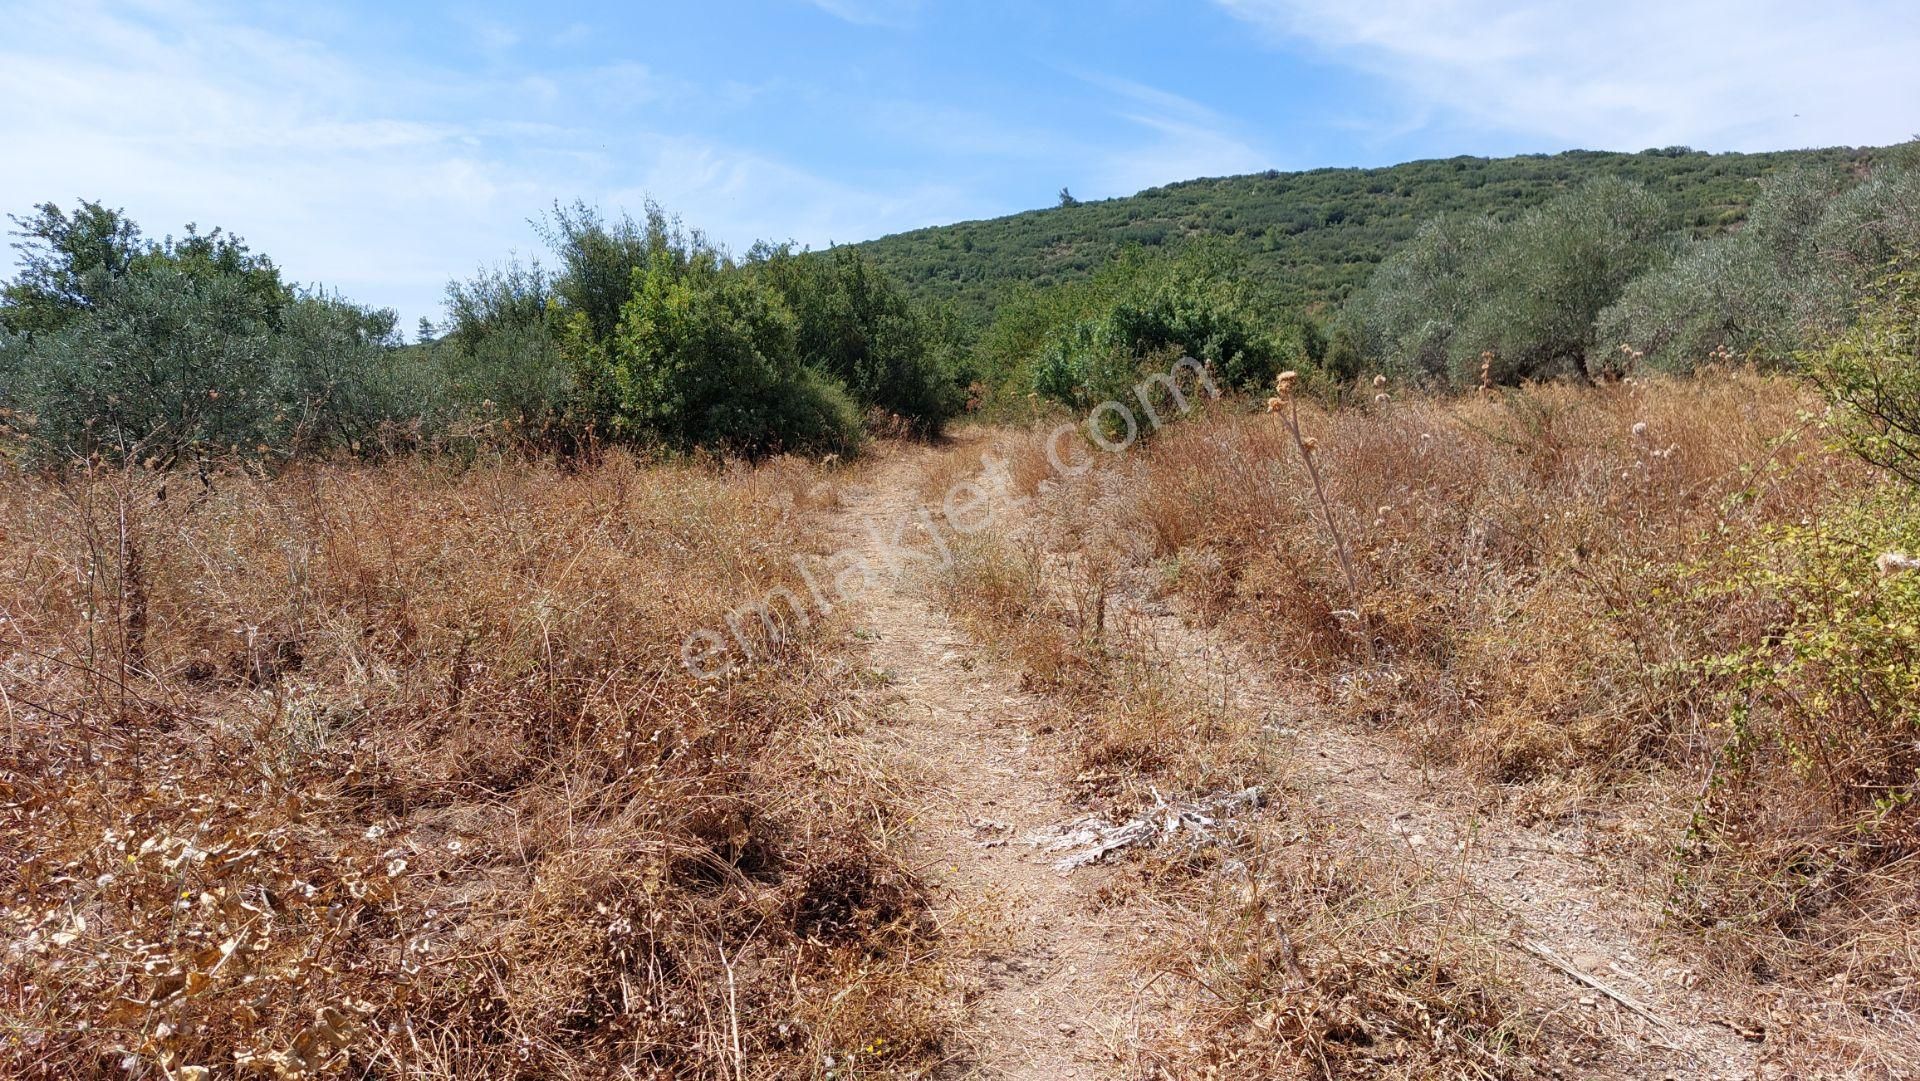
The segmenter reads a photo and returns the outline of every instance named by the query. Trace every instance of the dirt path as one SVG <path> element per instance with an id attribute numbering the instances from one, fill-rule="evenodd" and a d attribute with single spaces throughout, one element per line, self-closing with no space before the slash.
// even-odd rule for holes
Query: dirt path
<path id="1" fill-rule="evenodd" d="M 1105 869 L 1065 876 L 1050 867 L 1051 858 L 1018 841 L 1035 830 L 1077 815 L 1058 795 L 1059 751 L 1025 723 L 1045 705 L 1018 689 L 1017 680 L 995 667 L 926 596 L 925 584 L 911 573 L 886 576 L 862 597 L 854 624 L 870 642 L 870 662 L 888 680 L 897 698 L 894 723 L 885 734 L 896 743 L 900 772 L 921 784 L 914 822 L 921 872 L 936 885 L 935 915 L 957 948 L 953 976 L 971 1008 L 966 1052 L 942 1077 L 1054 1081 L 1137 1076 L 1137 1032 L 1153 1008 L 1124 965 L 1125 948 L 1141 931 L 1138 921 L 1122 910 L 1103 909 L 1096 897 Z M 866 483 L 843 486 L 835 541 L 881 567 L 885 562 L 867 522 L 889 539 L 920 505 L 916 494 L 921 465 L 932 453 L 907 448 L 896 452 Z M 924 533 L 908 531 L 903 544 L 928 550 Z"/>
<path id="2" fill-rule="evenodd" d="M 914 818 L 922 872 L 937 886 L 936 916 L 959 949 L 954 972 L 972 1016 L 965 1055 L 945 1076 L 956 1078 L 1138 1078 L 1140 1037 L 1159 1012 L 1126 958 L 1150 927 L 1153 914 L 1103 906 L 1099 896 L 1109 869 L 1094 866 L 1065 876 L 1019 838 L 1080 814 L 1059 792 L 1063 750 L 1029 723 L 1047 707 L 992 661 L 930 599 L 926 582 L 910 574 L 887 576 L 864 596 L 855 620 L 898 701 L 892 728 L 902 774 L 919 780 L 924 795 Z M 1627 874 L 1586 849 L 1580 837 L 1475 814 L 1444 779 L 1424 774 L 1396 741 L 1321 719 L 1236 643 L 1131 590 L 1112 599 L 1132 638 L 1218 708 L 1257 715 L 1288 747 L 1294 794 L 1350 828 L 1354 844 L 1394 846 L 1427 864 L 1437 888 L 1469 889 L 1502 913 L 1503 928 L 1481 928 L 1509 941 L 1530 997 L 1555 1009 L 1587 1011 L 1614 1053 L 1594 1077 L 1747 1079 L 1763 1077 L 1756 1046 L 1736 1032 L 1738 1020 L 1693 986 L 1690 972 L 1655 949 L 1656 912 Z M 920 507 L 919 480 L 935 453 L 905 448 L 842 493 L 835 542 L 884 564 L 867 522 L 889 536 Z M 902 543 L 930 551 L 924 535 L 910 529 Z"/>
<path id="3" fill-rule="evenodd" d="M 1631 1078 L 1747 1079 L 1771 1076 L 1761 1070 L 1757 1045 L 1743 1038 L 1724 1005 L 1696 989 L 1685 963 L 1658 955 L 1656 906 L 1629 869 L 1610 866 L 1602 852 L 1589 852 L 1578 830 L 1561 833 L 1476 814 L 1460 795 L 1474 786 L 1421 770 L 1397 741 L 1323 719 L 1294 692 L 1274 681 L 1242 645 L 1183 619 L 1176 609 L 1124 596 L 1115 598 L 1130 631 L 1187 683 L 1226 709 L 1259 715 L 1303 767 L 1296 782 L 1321 813 L 1347 824 L 1357 844 L 1391 845 L 1425 864 L 1436 882 L 1463 886 L 1498 908 L 1507 923 L 1503 930 L 1535 999 L 1595 1011 L 1598 1027 L 1614 1048 L 1607 1074 Z M 1568 972 L 1567 965 L 1605 986 L 1604 991 Z"/>

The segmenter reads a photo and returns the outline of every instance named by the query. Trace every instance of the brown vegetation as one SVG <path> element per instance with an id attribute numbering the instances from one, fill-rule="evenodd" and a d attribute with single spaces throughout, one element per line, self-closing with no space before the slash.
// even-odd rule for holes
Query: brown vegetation
<path id="1" fill-rule="evenodd" d="M 571 474 L 522 462 L 454 471 L 420 460 L 373 468 L 299 467 L 270 480 L 239 473 L 200 479 L 111 471 L 1 481 L 0 614 L 4 614 L 0 859 L 18 870 L 5 896 L 8 946 L 0 981 L 0 1074 L 21 1077 L 761 1077 L 889 1075 L 936 1057 L 943 1035 L 921 885 L 886 846 L 889 798 L 860 739 L 840 632 L 820 623 L 784 642 L 781 667 L 700 685 L 680 666 L 680 641 L 693 628 L 721 625 L 726 605 L 788 579 L 803 535 L 796 512 L 826 492 L 813 466 L 649 467 L 620 458 Z"/>
<path id="2" fill-rule="evenodd" d="M 1920 845 L 1911 806 L 1917 775 L 1912 718 L 1920 707 L 1920 588 L 1902 563 L 1875 557 L 1920 546 L 1920 522 L 1908 494 L 1834 447 L 1822 404 L 1789 379 L 1723 371 L 1693 381 L 1629 380 L 1594 388 L 1543 386 L 1445 400 L 1392 392 L 1363 407 L 1301 405 L 1298 436 L 1277 418 L 1224 407 L 1169 429 L 1078 481 L 1044 487 L 1037 543 L 981 540 L 961 559 L 957 605 L 985 627 L 1033 682 L 1062 694 L 1081 749 L 1083 776 L 1135 794 L 1149 780 L 1176 790 L 1268 779 L 1285 770 L 1246 728 L 1158 692 L 1171 658 L 1142 653 L 1110 606 L 1174 604 L 1255 649 L 1308 709 L 1402 742 L 1435 777 L 1462 779 L 1461 801 L 1548 828 L 1571 823 L 1664 903 L 1675 948 L 1717 980 L 1713 997 L 1756 1021 L 1769 1060 L 1797 1071 L 1887 1072 L 1920 1048 L 1911 1016 L 1920 1005 Z M 1257 906 L 1213 882 L 1202 911 L 1256 911 L 1272 925 L 1300 927 L 1291 950 L 1332 956 L 1328 970 L 1420 943 L 1424 990 L 1393 986 L 1363 967 L 1346 1002 L 1414 1048 L 1392 1059 L 1414 1071 L 1497 1075 L 1532 1056 L 1511 985 L 1462 932 L 1474 920 L 1419 904 L 1392 905 L 1394 873 L 1337 849 L 1267 845 L 1232 855 Z M 1233 992 L 1215 995 L 1169 1046 L 1238 1077 L 1340 1050 L 1336 1022 L 1270 1011 L 1327 981 L 1260 965 L 1273 937 L 1212 918 L 1169 956 L 1282 973 L 1236 1017 Z M 1453 1053 L 1388 1020 L 1411 1000 L 1478 1049 Z M 1002 454 L 1035 458 L 1037 438 L 1005 436 Z M 1351 547 L 1351 582 L 1328 532 L 1328 517 Z M 1368 916 L 1342 919 L 1356 898 L 1368 898 Z M 1352 1074 L 1332 1061 L 1317 1076 Z"/>

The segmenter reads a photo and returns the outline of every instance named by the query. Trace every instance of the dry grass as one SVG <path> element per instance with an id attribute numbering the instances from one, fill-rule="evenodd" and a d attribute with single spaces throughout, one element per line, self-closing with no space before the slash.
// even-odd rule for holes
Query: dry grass
<path id="1" fill-rule="evenodd" d="M 1317 820 L 1303 810 L 1283 821 L 1270 815 L 1246 837 L 1180 869 L 1192 877 L 1183 883 L 1162 872 L 1154 888 L 1191 912 L 1181 933 L 1164 937 L 1142 961 L 1180 986 L 1179 1004 L 1156 1044 L 1155 1064 L 1163 1078 L 1276 1079 L 1463 1079 L 1576 1076 L 1593 1071 L 1599 1050 L 1583 1020 L 1531 1003 L 1516 977 L 1517 958 L 1500 938 L 1501 923 L 1464 883 L 1450 881 L 1392 849 L 1355 843 L 1343 823 Z"/>
<path id="2" fill-rule="evenodd" d="M 1803 413 L 1812 403 L 1785 381 L 1734 376 L 1710 383 L 1622 385 L 1595 391 L 1560 386 L 1464 401 L 1424 401 L 1310 417 L 1336 514 L 1354 541 L 1368 618 L 1389 665 L 1363 672 L 1342 612 L 1347 591 L 1312 517 L 1318 513 L 1283 430 L 1265 419 L 1219 418 L 1178 429 L 1133 462 L 1135 507 L 1175 588 L 1313 681 L 1354 720 L 1408 732 L 1433 760 L 1464 765 L 1489 780 L 1512 782 L 1547 776 L 1608 778 L 1657 758 L 1686 761 L 1717 743 L 1706 717 L 1671 711 L 1680 695 L 1661 669 L 1681 628 L 1654 591 L 1671 584 L 1671 569 L 1724 547 L 1727 533 L 1798 518 L 1838 489 L 1864 482 L 1858 469 L 1829 455 Z"/>
<path id="3" fill-rule="evenodd" d="M 702 686 L 678 662 L 683 635 L 721 622 L 724 608 L 789 577 L 805 508 L 831 504 L 832 487 L 814 466 L 653 468 L 619 458 L 576 474 L 522 463 L 460 471 L 409 461 L 374 469 L 306 467 L 272 479 L 107 473 L 0 481 L 0 642 L 0 798 L 8 947 L 0 979 L 0 1073 L 16 1077 L 803 1077 L 901 1076 L 939 1058 L 945 1028 L 921 885 L 886 847 L 891 795 L 862 742 L 838 629 L 820 624 L 780 645 L 782 663 Z"/>
<path id="4" fill-rule="evenodd" d="M 1911 795 L 1920 779 L 1911 718 L 1920 706 L 1920 586 L 1875 575 L 1876 553 L 1920 548 L 1914 500 L 1830 446 L 1821 404 L 1791 380 L 1734 372 L 1688 381 L 1633 381 L 1594 388 L 1547 386 L 1442 401 L 1417 397 L 1329 411 L 1305 405 L 1299 419 L 1324 483 L 1324 505 L 1284 424 L 1223 406 L 1104 463 L 1093 479 L 1053 489 L 1039 505 L 1091 570 L 1057 560 L 1056 598 L 1117 581 L 1175 593 L 1189 609 L 1256 647 L 1282 678 L 1345 722 L 1403 737 L 1427 766 L 1475 781 L 1524 821 L 1574 816 L 1601 826 L 1614 853 L 1670 886 L 1672 921 L 1732 995 L 1751 995 L 1773 1023 L 1768 1052 L 1797 1067 L 1884 1072 L 1912 1057 L 1920 1027 L 1920 824 Z M 1035 592 L 972 609 L 998 626 L 1007 649 L 1046 682 L 1065 674 L 1114 698 L 1109 674 L 1126 667 L 1086 647 L 1085 603 L 1054 603 L 1053 636 Z M 1190 732 L 1155 715 L 1130 719 L 1130 745 L 1180 748 Z M 1352 550 L 1360 610 L 1325 529 L 1327 509 Z M 1319 858 L 1306 854 L 1275 873 L 1288 882 Z M 1216 750 L 1230 760 L 1247 753 L 1231 738 Z M 1204 757 L 1204 738 L 1175 757 Z"/>
<path id="5" fill-rule="evenodd" d="M 1540 1011 L 1510 976 L 1515 958 L 1500 945 L 1501 925 L 1463 882 L 1441 881 L 1418 860 L 1355 840 L 1353 823 L 1326 818 L 1297 797 L 1290 760 L 1260 714 L 1205 698 L 1124 580 L 1153 556 L 1140 531 L 1125 524 L 1135 494 L 1117 473 L 1077 483 L 1030 486 L 1041 497 L 1018 528 L 960 540 L 940 597 L 1055 707 L 1039 723 L 1063 729 L 1072 750 L 1064 779 L 1085 799 L 1131 815 L 1158 793 L 1178 797 L 1264 786 L 1271 804 L 1253 819 L 1225 821 L 1209 841 L 1131 854 L 1126 873 L 1106 886 L 1109 901 L 1167 912 L 1176 931 L 1158 937 L 1133 960 L 1145 980 L 1170 991 L 1170 1008 L 1143 1054 L 1154 1078 L 1493 1078 L 1538 1076 L 1591 1061 L 1590 1033 Z M 1009 462 L 1045 457 L 1035 433 L 998 433 L 988 453 Z"/>
<path id="6" fill-rule="evenodd" d="M 1355 842 L 1351 823 L 1323 820 L 1294 798 L 1288 762 L 1257 714 L 1199 699 L 1135 614 L 1113 616 L 1097 633 L 1088 614 L 1085 560 L 1054 559 L 1049 570 L 1008 537 L 988 537 L 962 546 L 944 594 L 1035 690 L 1047 692 L 1057 707 L 1042 723 L 1064 728 L 1074 752 L 1065 778 L 1084 798 L 1133 814 L 1157 792 L 1183 796 L 1265 786 L 1274 803 L 1255 819 L 1227 822 L 1205 845 L 1179 845 L 1130 857 L 1127 875 L 1107 886 L 1109 900 L 1179 913 L 1176 931 L 1156 938 L 1133 962 L 1154 984 L 1169 980 L 1171 1007 L 1144 1054 L 1154 1078 L 1489 1078 L 1545 1076 L 1536 1065 L 1588 1061 L 1588 1034 L 1542 1016 L 1510 978 L 1511 955 L 1500 952 L 1497 920 L 1472 912 L 1479 903 L 1462 884 L 1435 881 L 1419 862 Z"/>

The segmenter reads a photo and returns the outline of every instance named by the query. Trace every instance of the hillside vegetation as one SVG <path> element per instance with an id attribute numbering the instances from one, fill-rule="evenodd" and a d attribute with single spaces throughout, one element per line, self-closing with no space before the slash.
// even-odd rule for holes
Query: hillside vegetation
<path id="1" fill-rule="evenodd" d="M 1125 1078 L 1514 1078 L 1556 1076 L 1907 1076 L 1919 1055 L 1920 802 L 1920 146 L 1760 155 L 1580 154 L 1213 181 L 819 253 L 761 244 L 736 257 L 652 206 L 638 220 L 560 204 L 544 222 L 551 263 L 511 260 L 449 285 L 446 318 L 404 342 L 392 313 L 284 282 L 278 265 L 221 229 L 155 241 L 101 202 L 15 218 L 25 259 L 0 299 L 0 835 L 8 942 L 0 968 L 0 1075 L 42 1078 L 822 1078 L 1060 1076 L 1084 1063 Z M 1061 868 L 1045 835 L 1129 838 Z M 728 665 L 704 672 L 689 650 L 731 638 Z M 962 413 L 1011 423 L 941 437 Z"/>
<path id="2" fill-rule="evenodd" d="M 1391 252 L 1423 223 L 1442 214 L 1511 216 L 1596 176 L 1618 177 L 1638 183 L 1665 201 L 1664 223 L 1698 237 L 1724 231 L 1745 220 L 1758 179 L 1791 165 L 1856 169 L 1883 153 L 1867 147 L 1718 155 L 1672 147 L 1633 154 L 1580 151 L 1492 159 L 1466 156 L 1369 169 L 1335 168 L 1189 180 L 1119 197 L 900 233 L 854 246 L 920 299 L 951 302 L 967 320 L 985 320 L 1013 291 L 1085 280 L 1129 245 L 1177 252 L 1199 240 L 1217 238 L 1245 259 L 1246 275 L 1290 306 L 1333 305 L 1349 296 Z"/>

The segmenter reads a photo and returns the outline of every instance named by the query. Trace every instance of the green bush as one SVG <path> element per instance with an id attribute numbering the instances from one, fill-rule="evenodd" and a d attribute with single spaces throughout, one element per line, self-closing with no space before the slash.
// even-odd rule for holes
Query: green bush
<path id="1" fill-rule="evenodd" d="M 97 203 L 85 203 L 71 218 L 49 203 L 30 219 L 15 219 L 26 238 L 21 274 L 0 293 L 0 325 L 10 332 L 0 351 L 0 391 L 33 460 L 51 465 L 95 455 L 166 463 L 206 455 L 279 457 L 337 449 L 364 452 L 417 438 L 432 382 L 398 356 L 393 312 L 360 308 L 333 297 L 283 287 L 273 264 L 218 228 L 204 235 L 190 226 L 180 240 L 143 244 L 137 226 Z"/>
<path id="2" fill-rule="evenodd" d="M 267 390 L 276 405 L 269 443 L 273 452 L 286 457 L 341 449 L 360 454 L 407 449 L 437 434 L 444 419 L 439 415 L 443 390 L 431 370 L 400 349 L 393 310 L 362 308 L 337 297 L 300 295 L 279 311 L 280 329 L 270 337 Z"/>
<path id="3" fill-rule="evenodd" d="M 559 301 L 554 281 L 539 265 L 511 261 L 502 267 L 482 271 L 467 281 L 449 284 L 447 299 L 448 319 L 445 334 L 422 350 L 439 375 L 450 412 L 518 445 L 565 451 L 576 447 L 588 437 L 590 414 L 578 379 L 560 341 Z"/>
<path id="4" fill-rule="evenodd" d="M 1842 440 L 1862 458 L 1920 485 L 1920 259 L 1909 255 L 1871 289 L 1859 306 L 1859 315 L 1849 328 L 1831 338 L 1822 348 L 1800 355 L 1804 368 L 1836 406 L 1834 422 Z"/>
<path id="5" fill-rule="evenodd" d="M 197 278 L 175 269 L 156 267 L 142 274 L 121 276 L 97 292 L 83 316 L 66 320 L 57 330 L 38 334 L 23 355 L 18 377 L 18 405 L 28 418 L 36 459 L 53 462 L 102 454 L 120 458 L 172 460 L 204 451 L 252 454 L 271 443 L 276 404 L 265 390 L 271 359 L 271 334 L 239 281 L 223 278 Z"/>
<path id="6" fill-rule="evenodd" d="M 751 253 L 745 270 L 776 291 L 795 316 L 795 345 L 801 360 L 840 381 L 859 405 L 900 416 L 922 432 L 935 432 L 960 409 L 962 396 L 933 322 L 916 309 L 897 285 L 878 271 L 867 258 L 846 247 L 823 253 L 796 253 L 789 247 L 760 246 Z"/>
<path id="7" fill-rule="evenodd" d="M 648 266 L 635 272 L 633 294 L 624 306 L 618 329 L 601 373 L 611 410 L 610 431 L 617 436 L 656 438 L 678 449 L 704 448 L 753 455 L 779 450 L 843 450 L 857 446 L 861 437 L 859 413 L 845 387 L 829 375 L 800 363 L 796 321 L 779 294 L 754 277 L 733 271 L 709 251 L 683 263 L 667 252 L 655 252 Z"/>
<path id="8" fill-rule="evenodd" d="M 1310 320 L 1277 306 L 1246 282 L 1233 258 L 1207 248 L 1175 260 L 1132 253 L 1083 286 L 1068 287 L 1053 297 L 1036 297 L 1010 307 L 982 339 L 983 347 L 1022 350 L 1023 354 L 991 365 L 1009 373 L 1012 392 L 1031 391 L 1077 410 L 1126 397 L 1149 365 L 1164 373 L 1167 363 L 1186 355 L 1208 365 L 1220 387 L 1259 392 L 1282 370 L 1319 367 L 1326 353 L 1326 339 Z"/>
<path id="9" fill-rule="evenodd" d="M 1121 343 L 1103 321 L 1085 318 L 1057 331 L 1045 341 L 1030 364 L 1032 392 L 1081 412 L 1106 400 L 1125 400 L 1139 377 L 1140 359 L 1131 347 Z"/>
<path id="10" fill-rule="evenodd" d="M 1920 513 L 1909 491 L 1885 490 L 1827 510 L 1815 521 L 1774 528 L 1725 556 L 1724 570 L 1700 598 L 1723 612 L 1740 614 L 1730 625 L 1747 630 L 1728 653 L 1707 659 L 1700 672 L 1723 696 L 1726 736 L 1685 847 L 1695 871 L 1679 880 L 1681 910 L 1702 923 L 1741 932 L 1758 922 L 1799 932 L 1809 918 L 1845 896 L 1865 877 L 1920 852 L 1920 802 L 1920 574 L 1879 566 L 1883 554 L 1920 552 Z"/>

